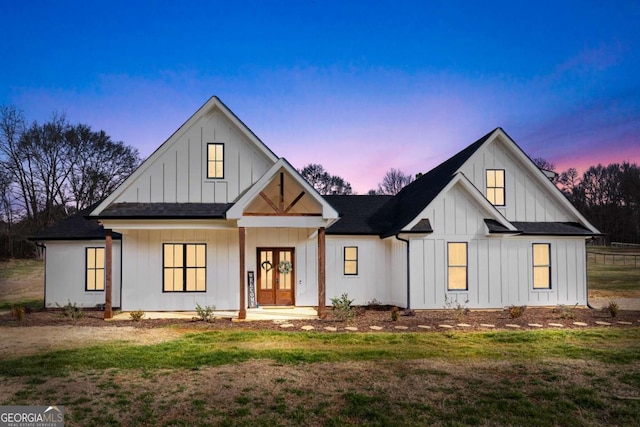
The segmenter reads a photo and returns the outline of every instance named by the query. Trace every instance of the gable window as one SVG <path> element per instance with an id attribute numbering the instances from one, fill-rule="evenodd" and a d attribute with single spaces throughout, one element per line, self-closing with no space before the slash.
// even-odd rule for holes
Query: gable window
<path id="1" fill-rule="evenodd" d="M 212 179 L 219 179 L 224 178 L 224 143 L 207 143 L 207 178 Z"/>
<path id="2" fill-rule="evenodd" d="M 358 247 L 352 246 L 349 247 L 345 246 L 344 249 L 344 256 L 343 275 L 358 275 Z"/>
<path id="3" fill-rule="evenodd" d="M 495 170 L 491 169 L 486 171 L 486 198 L 495 206 L 505 206 L 505 171 L 500 169 Z"/>
<path id="4" fill-rule="evenodd" d="M 463 242 L 451 242 L 447 244 L 448 282 L 448 290 L 468 290 L 467 259 L 467 243 Z"/>
<path id="5" fill-rule="evenodd" d="M 206 244 L 196 244 L 168 243 L 163 245 L 163 292 L 206 292 Z"/>
<path id="6" fill-rule="evenodd" d="M 551 267 L 550 244 L 544 243 L 545 244 L 537 243 L 533 243 L 533 289 L 551 289 Z"/>
<path id="7" fill-rule="evenodd" d="M 104 291 L 105 281 L 105 248 L 95 247 L 91 248 L 86 248 L 86 270 L 85 291 Z"/>

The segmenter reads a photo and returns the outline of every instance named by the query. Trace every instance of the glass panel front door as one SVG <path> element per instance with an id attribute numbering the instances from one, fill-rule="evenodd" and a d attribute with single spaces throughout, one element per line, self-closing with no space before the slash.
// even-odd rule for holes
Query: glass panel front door
<path id="1" fill-rule="evenodd" d="M 258 304 L 263 305 L 294 305 L 294 286 L 295 280 L 294 257 L 294 248 L 258 248 L 257 253 L 258 262 L 257 293 Z"/>

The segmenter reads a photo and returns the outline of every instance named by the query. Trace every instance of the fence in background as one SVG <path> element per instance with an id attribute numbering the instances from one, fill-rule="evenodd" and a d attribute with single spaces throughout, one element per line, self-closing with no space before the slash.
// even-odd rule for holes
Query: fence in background
<path id="1" fill-rule="evenodd" d="M 593 263 L 615 265 L 636 267 L 640 267 L 640 255 L 632 254 L 618 254 L 595 252 L 587 252 L 587 261 Z"/>

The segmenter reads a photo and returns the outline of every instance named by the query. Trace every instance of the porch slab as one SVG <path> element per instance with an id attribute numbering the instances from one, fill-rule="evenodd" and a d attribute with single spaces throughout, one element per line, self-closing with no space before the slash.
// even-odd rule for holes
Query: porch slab
<path id="1" fill-rule="evenodd" d="M 238 311 L 214 311 L 214 315 L 216 319 L 230 319 L 234 321 L 282 320 L 304 320 L 317 319 L 318 317 L 316 309 L 312 307 L 284 307 L 247 309 L 246 319 L 242 320 L 238 320 Z M 190 319 L 199 317 L 195 311 L 158 311 L 154 312 L 145 312 L 144 319 Z M 124 320 L 131 320 L 129 312 L 121 312 L 114 315 L 111 320 L 119 321 Z"/>

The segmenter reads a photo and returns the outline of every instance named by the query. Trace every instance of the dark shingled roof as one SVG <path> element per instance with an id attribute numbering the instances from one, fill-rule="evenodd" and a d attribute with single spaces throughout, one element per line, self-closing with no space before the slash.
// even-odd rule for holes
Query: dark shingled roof
<path id="1" fill-rule="evenodd" d="M 411 183 L 394 196 L 384 195 L 324 195 L 325 200 L 339 212 L 341 218 L 325 231 L 330 235 L 374 235 L 383 238 L 393 236 L 400 232 L 424 210 L 451 181 L 455 174 L 470 157 L 500 128 L 496 128 L 455 155 Z M 104 238 L 104 229 L 96 223 L 94 219 L 224 219 L 228 210 L 232 207 L 234 203 L 116 203 L 109 206 L 96 217 L 86 217 L 96 207 L 94 206 L 34 236 L 31 240 L 81 239 Z M 494 219 L 485 219 L 489 233 L 504 234 L 575 236 L 594 236 L 592 232 L 578 223 L 562 222 L 512 222 L 517 231 L 510 230 Z M 433 229 L 428 218 L 420 218 L 417 224 L 410 230 L 404 233 L 432 233 Z"/>
<path id="2" fill-rule="evenodd" d="M 65 240 L 92 240 L 105 239 L 106 236 L 104 227 L 94 220 L 87 220 L 85 217 L 99 204 L 95 204 L 57 223 L 50 227 L 38 232 L 29 238 L 29 240 L 36 241 Z M 121 233 L 112 232 L 112 239 L 121 239 Z"/>
<path id="3" fill-rule="evenodd" d="M 506 227 L 499 222 L 493 219 L 485 219 L 484 221 L 487 226 L 489 233 L 500 234 L 500 233 L 505 234 L 519 234 L 520 232 L 516 230 L 516 231 L 511 230 Z"/>
<path id="4" fill-rule="evenodd" d="M 432 233 L 433 231 L 429 219 L 421 219 L 415 226 L 411 228 L 410 232 L 413 233 Z"/>
<path id="5" fill-rule="evenodd" d="M 590 230 L 575 222 L 511 222 L 523 235 L 546 235 L 569 236 L 592 236 L 597 235 Z"/>
<path id="6" fill-rule="evenodd" d="M 492 234 L 509 234 L 532 235 L 557 236 L 593 236 L 597 235 L 590 230 L 577 223 L 573 222 L 511 222 L 512 225 L 517 228 L 517 232 L 509 230 L 497 221 L 490 219 L 485 219 L 485 223 Z"/>
<path id="7" fill-rule="evenodd" d="M 223 219 L 227 210 L 234 204 L 230 203 L 117 203 L 109 205 L 100 215 L 94 218 L 105 219 Z"/>
<path id="8" fill-rule="evenodd" d="M 496 131 L 493 130 L 466 148 L 405 187 L 378 211 L 371 220 L 375 228 L 382 230 L 381 237 L 387 237 L 397 234 L 425 208 L 444 188 L 451 180 L 456 172 L 489 138 Z"/>
<path id="9" fill-rule="evenodd" d="M 341 218 L 326 230 L 327 234 L 340 235 L 379 235 L 381 230 L 374 228 L 369 222 L 372 215 L 382 206 L 390 200 L 393 196 L 383 195 L 324 195 L 325 200 L 339 212 Z"/>

